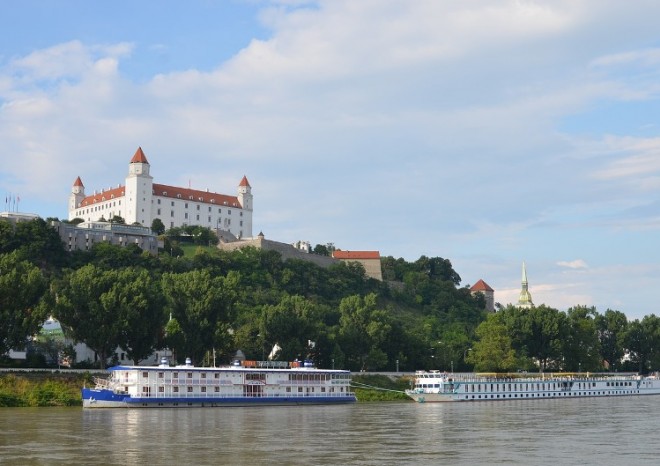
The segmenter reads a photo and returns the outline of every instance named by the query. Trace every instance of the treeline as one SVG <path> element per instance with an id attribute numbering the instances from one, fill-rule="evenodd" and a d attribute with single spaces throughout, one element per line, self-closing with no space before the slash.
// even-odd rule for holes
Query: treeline
<path id="1" fill-rule="evenodd" d="M 411 371 L 416 369 L 467 370 L 533 370 L 538 363 L 546 370 L 602 370 L 606 365 L 615 370 L 638 368 L 645 371 L 657 366 L 658 326 L 654 315 L 639 321 L 628 322 L 623 313 L 608 310 L 602 317 L 594 309 L 576 308 L 565 313 L 542 306 L 524 312 L 511 307 L 487 316 L 482 295 L 472 296 L 448 259 L 422 257 L 413 262 L 387 257 L 382 259 L 384 283 L 367 277 L 361 264 L 343 262 L 324 269 L 304 260 L 282 260 L 279 253 L 250 248 L 229 252 L 201 247 L 191 258 L 166 252 L 155 258 L 136 247 L 121 248 L 100 242 L 87 252 L 66 253 L 56 232 L 43 220 L 13 224 L 0 220 L 0 355 L 13 347 L 22 347 L 28 337 L 37 333 L 47 316 L 57 317 L 69 337 L 87 344 L 103 361 L 111 362 L 115 349 L 120 346 L 136 364 L 160 348 L 171 348 L 179 362 L 190 356 L 196 364 L 210 364 L 213 352 L 218 363 L 228 363 L 239 348 L 250 359 L 265 359 L 276 344 L 282 349 L 276 359 L 289 360 L 311 357 L 321 367 L 347 368 L 354 371 L 369 370 Z"/>

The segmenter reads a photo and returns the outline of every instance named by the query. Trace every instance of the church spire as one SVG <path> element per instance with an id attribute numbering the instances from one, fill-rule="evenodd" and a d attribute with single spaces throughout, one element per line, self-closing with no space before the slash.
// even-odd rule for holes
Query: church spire
<path id="1" fill-rule="evenodd" d="M 532 297 L 528 290 L 528 285 L 526 268 L 524 260 L 522 266 L 522 288 L 520 293 L 519 300 L 517 306 L 521 308 L 525 309 L 533 307 Z"/>

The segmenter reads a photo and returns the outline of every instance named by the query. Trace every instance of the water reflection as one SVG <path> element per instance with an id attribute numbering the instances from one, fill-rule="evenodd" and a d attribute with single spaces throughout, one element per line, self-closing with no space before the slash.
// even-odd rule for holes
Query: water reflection
<path id="1" fill-rule="evenodd" d="M 353 464 L 362 465 L 439 464 L 446 461 L 455 464 L 565 464 L 656 464 L 654 448 L 660 416 L 660 397 L 553 400 L 437 404 L 384 403 L 330 406 L 226 408 L 204 409 L 135 409 L 83 410 L 79 408 L 0 409 L 0 463 L 4 465 L 99 464 L 109 465 L 146 464 L 161 465 L 178 464 L 307 464 L 322 465 Z"/>

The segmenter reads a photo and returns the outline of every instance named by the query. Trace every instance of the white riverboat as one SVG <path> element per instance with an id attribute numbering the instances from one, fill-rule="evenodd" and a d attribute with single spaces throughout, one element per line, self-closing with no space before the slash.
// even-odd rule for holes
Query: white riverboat
<path id="1" fill-rule="evenodd" d="M 660 379 L 657 374 L 648 376 L 632 374 L 609 374 L 571 373 L 520 375 L 450 373 L 435 371 L 417 371 L 415 375 L 414 388 L 405 391 L 409 397 L 418 402 L 487 401 L 520 400 L 560 398 L 650 395 L 660 394 Z"/>
<path id="2" fill-rule="evenodd" d="M 170 366 L 165 359 L 157 366 L 117 366 L 110 368 L 110 378 L 97 378 L 95 388 L 82 388 L 83 408 L 138 407 L 210 407 L 233 406 L 322 404 L 349 403 L 357 401 L 355 395 L 350 389 L 350 372 L 345 370 L 316 369 L 311 362 L 237 361 L 230 366 L 215 368 L 194 366 L 187 360 L 186 365 Z"/>

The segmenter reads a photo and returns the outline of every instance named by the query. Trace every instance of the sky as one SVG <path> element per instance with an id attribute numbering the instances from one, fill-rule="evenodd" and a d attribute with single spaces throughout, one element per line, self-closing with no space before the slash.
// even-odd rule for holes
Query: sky
<path id="1" fill-rule="evenodd" d="M 533 302 L 563 310 L 580 305 L 623 311 L 631 320 L 658 313 L 660 203 L 660 3 L 655 0 L 262 0 L 162 0 L 94 2 L 83 0 L 0 2 L 0 189 L 5 195 L 4 209 L 66 219 L 71 184 L 80 175 L 88 193 L 124 183 L 130 158 L 140 146 L 149 160 L 154 182 L 232 194 L 245 174 L 254 194 L 253 233 L 286 243 L 302 240 L 349 250 L 378 250 L 381 255 L 415 261 L 422 255 L 449 259 L 467 287 L 483 278 L 495 291 L 496 303 L 517 303 L 524 260 Z"/>

